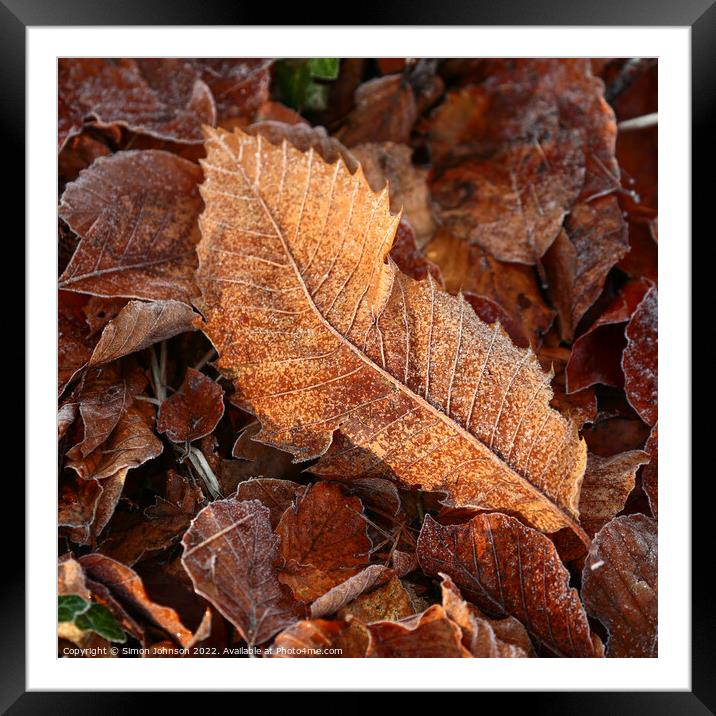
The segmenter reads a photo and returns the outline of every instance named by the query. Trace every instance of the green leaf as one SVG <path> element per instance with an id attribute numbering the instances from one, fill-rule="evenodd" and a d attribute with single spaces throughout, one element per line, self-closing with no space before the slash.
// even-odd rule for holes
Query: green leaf
<path id="1" fill-rule="evenodd" d="M 334 80 L 338 77 L 339 67 L 339 60 L 336 58 L 313 58 L 307 61 L 311 77 L 329 80 Z"/>
<path id="2" fill-rule="evenodd" d="M 328 95 L 328 86 L 321 82 L 328 80 L 333 80 L 338 76 L 339 66 L 339 60 L 331 58 L 314 58 L 307 60 L 284 59 L 275 63 L 275 75 L 281 99 L 287 105 L 299 111 L 306 109 L 316 111 L 325 109 Z"/>
<path id="3" fill-rule="evenodd" d="M 74 621 L 75 626 L 84 631 L 92 630 L 109 641 L 122 643 L 126 641 L 126 634 L 109 610 L 101 604 L 89 602 L 76 594 L 58 595 L 58 622 Z"/>
<path id="4" fill-rule="evenodd" d="M 126 635 L 114 617 L 108 609 L 102 605 L 93 603 L 87 611 L 79 615 L 74 622 L 77 627 L 83 630 L 93 630 L 100 636 L 112 642 L 117 642 L 122 643 L 126 641 Z"/>
<path id="5" fill-rule="evenodd" d="M 78 595 L 74 594 L 67 595 L 58 595 L 58 622 L 64 622 L 73 621 L 75 617 L 85 612 L 90 608 L 91 604 Z"/>

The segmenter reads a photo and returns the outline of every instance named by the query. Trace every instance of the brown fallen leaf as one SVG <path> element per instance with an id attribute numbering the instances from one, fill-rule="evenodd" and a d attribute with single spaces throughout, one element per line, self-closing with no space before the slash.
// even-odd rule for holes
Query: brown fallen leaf
<path id="1" fill-rule="evenodd" d="M 650 459 L 649 464 L 644 467 L 642 474 L 643 486 L 648 498 L 650 507 L 654 517 L 658 519 L 658 421 L 654 425 L 644 448 Z"/>
<path id="2" fill-rule="evenodd" d="M 383 263 L 399 220 L 389 213 L 387 193 L 375 195 L 359 171 L 353 176 L 341 162 L 329 166 L 313 153 L 303 154 L 285 144 L 279 147 L 237 131 L 233 134 L 210 130 L 207 141 L 206 182 L 202 188 L 208 206 L 201 218 L 200 268 L 197 277 L 202 290 L 201 309 L 207 320 L 203 328 L 221 356 L 216 365 L 236 383 L 235 400 L 261 420 L 260 440 L 291 451 L 299 461 L 322 455 L 330 446 L 336 427 L 356 448 L 349 453 L 329 452 L 311 469 L 317 473 L 394 478 L 405 486 L 446 492 L 449 504 L 516 511 L 534 526 L 549 531 L 576 524 L 579 489 L 587 454 L 575 426 L 549 407 L 550 383 L 533 354 L 516 348 L 499 328 L 482 324 L 464 300 L 442 293 L 431 278 L 419 283 L 400 274 L 392 263 Z"/>
<path id="3" fill-rule="evenodd" d="M 79 562 L 87 575 L 106 586 L 119 601 L 144 617 L 166 632 L 181 646 L 185 646 L 192 640 L 192 633 L 184 626 L 175 610 L 157 603 L 150 598 L 139 575 L 132 569 L 102 554 L 94 553 L 79 558 Z"/>
<path id="4" fill-rule="evenodd" d="M 316 619 L 334 614 L 348 604 L 352 602 L 363 594 L 389 581 L 393 576 L 393 570 L 381 565 L 371 565 L 331 589 L 313 602 L 310 608 L 310 615 L 312 619 Z"/>
<path id="5" fill-rule="evenodd" d="M 658 543 L 656 522 L 641 514 L 616 517 L 595 536 L 582 575 L 582 595 L 588 612 L 599 619 L 608 628 L 607 656 L 616 658 L 633 657 L 656 657 L 658 650 L 658 633 L 657 629 L 658 607 L 657 555 Z"/>
<path id="6" fill-rule="evenodd" d="M 67 461 L 66 466 L 72 469 L 83 479 L 87 480 L 91 479 L 100 480 L 111 477 L 121 471 L 137 467 L 161 454 L 163 447 L 161 442 L 154 434 L 151 424 L 154 418 L 153 408 L 146 403 L 135 403 L 127 409 L 118 421 L 116 426 L 104 443 L 86 456 L 76 455 Z"/>
<path id="7" fill-rule="evenodd" d="M 618 262 L 618 268 L 630 277 L 634 279 L 644 278 L 656 284 L 658 280 L 658 244 L 656 234 L 656 228 L 653 222 L 638 220 L 632 220 L 628 222 L 629 252 Z"/>
<path id="8" fill-rule="evenodd" d="M 93 528 L 98 505 L 103 489 L 99 481 L 91 479 L 84 480 L 76 476 L 69 476 L 60 480 L 58 495 L 58 524 L 59 532 L 73 542 L 82 545 L 92 544 L 95 534 Z"/>
<path id="9" fill-rule="evenodd" d="M 201 80 L 209 87 L 216 106 L 217 123 L 242 119 L 246 122 L 250 121 L 257 110 L 269 97 L 270 71 L 274 60 L 257 58 L 198 58 L 187 61 L 196 70 Z"/>
<path id="10" fill-rule="evenodd" d="M 472 602 L 489 616 L 500 617 L 511 616 L 520 621 L 537 644 L 556 656 L 594 657 L 594 649 L 587 618 L 576 590 L 569 587 L 569 576 L 549 539 L 508 516 L 499 513 L 475 516 L 467 524 L 443 526 L 427 515 L 418 540 L 418 557 L 423 571 L 430 576 L 447 573 Z"/>
<path id="11" fill-rule="evenodd" d="M 194 322 L 196 315 L 188 305 L 177 301 L 130 301 L 105 328 L 90 357 L 87 366 L 92 367 L 113 361 L 124 356 L 144 349 L 155 343 L 164 341 L 183 332 L 195 330 Z"/>
<path id="12" fill-rule="evenodd" d="M 657 422 L 658 408 L 657 392 L 658 376 L 658 317 L 657 308 L 658 298 L 657 289 L 654 285 L 646 294 L 632 316 L 625 330 L 627 344 L 622 357 L 622 367 L 625 377 L 624 386 L 629 402 L 648 425 L 652 426 Z"/>
<path id="13" fill-rule="evenodd" d="M 120 297 L 156 300 L 177 300 L 189 304 L 196 291 L 193 276 L 196 265 L 195 246 L 199 239 L 197 220 L 202 204 L 197 187 L 203 176 L 197 165 L 168 152 L 149 150 L 145 151 L 124 151 L 97 160 L 64 190 L 58 214 L 82 239 L 59 281 L 59 288 L 108 297 Z"/>
<path id="14" fill-rule="evenodd" d="M 401 272 L 417 280 L 424 279 L 429 273 L 440 286 L 444 285 L 439 267 L 425 257 L 422 251 L 418 248 L 415 238 L 415 234 L 411 226 L 405 219 L 401 219 L 397 228 L 393 244 L 391 248 L 390 257 L 395 263 Z"/>
<path id="15" fill-rule="evenodd" d="M 371 638 L 367 656 L 383 658 L 460 658 L 471 657 L 470 652 L 462 645 L 462 633 L 460 627 L 451 620 L 442 606 L 434 604 L 421 614 L 405 619 L 400 622 L 384 621 L 376 622 L 368 626 Z"/>
<path id="16" fill-rule="evenodd" d="M 380 192 L 388 182 L 391 211 L 397 214 L 402 208 L 403 218 L 407 220 L 415 233 L 415 242 L 419 248 L 423 248 L 431 239 L 436 227 L 432 211 L 430 192 L 426 181 L 427 172 L 412 165 L 412 150 L 409 146 L 388 142 L 380 143 L 372 142 L 354 146 L 351 151 L 362 167 L 367 180 L 373 191 Z"/>
<path id="17" fill-rule="evenodd" d="M 361 595 L 338 611 L 338 617 L 345 620 L 355 620 L 363 624 L 369 624 L 379 621 L 397 621 L 414 615 L 416 611 L 409 593 L 399 578 L 393 577 L 387 583 Z"/>
<path id="18" fill-rule="evenodd" d="M 587 423 L 593 422 L 597 414 L 597 401 L 595 389 L 590 387 L 577 392 L 567 393 L 566 386 L 566 369 L 571 353 L 568 349 L 560 347 L 553 348 L 543 347 L 539 353 L 539 359 L 543 368 L 553 373 L 552 383 L 553 395 L 551 406 L 570 418 L 580 429 Z"/>
<path id="19" fill-rule="evenodd" d="M 459 626 L 462 632 L 462 643 L 472 656 L 478 658 L 524 658 L 534 655 L 534 650 L 525 629 L 516 619 L 509 617 L 499 620 L 488 620 L 472 605 L 465 602 L 458 588 L 448 575 L 440 574 L 441 582 L 442 603 L 448 617 Z"/>
<path id="20" fill-rule="evenodd" d="M 570 342 L 580 320 L 602 291 L 608 272 L 628 252 L 627 229 L 616 197 L 609 196 L 596 199 L 589 203 L 579 203 L 573 207 L 565 223 L 565 229 L 561 232 L 544 257 L 544 262 L 552 303 L 558 309 L 561 339 Z"/>
<path id="21" fill-rule="evenodd" d="M 451 293 L 464 292 L 474 309 L 483 320 L 500 318 L 498 309 L 490 313 L 479 311 L 486 309 L 485 300 L 495 304 L 509 315 L 511 323 L 503 325 L 516 344 L 525 347 L 529 344 L 538 347 L 542 336 L 550 327 L 557 313 L 546 305 L 539 288 L 534 271 L 531 267 L 497 261 L 479 247 L 472 245 L 447 231 L 440 228 L 425 250 L 426 257 L 439 266 L 447 289 Z M 470 294 L 477 296 L 477 301 Z"/>
<path id="22" fill-rule="evenodd" d="M 644 281 L 631 281 L 624 285 L 604 311 L 584 333 L 577 338 L 573 345 L 571 354 L 565 370 L 566 382 L 566 390 L 568 394 L 583 390 L 595 384 L 609 385 L 619 387 L 623 385 L 622 355 L 626 345 L 625 326 L 650 285 Z"/>
<path id="23" fill-rule="evenodd" d="M 251 646 L 264 643 L 275 634 L 301 618 L 304 609 L 291 598 L 290 590 L 279 582 L 274 561 L 278 554 L 278 539 L 272 534 L 268 509 L 257 500 L 241 501 L 230 499 L 214 501 L 203 509 L 194 520 L 182 539 L 184 549 L 182 564 L 191 578 L 195 591 L 208 600 L 236 627 L 244 640 Z"/>
<path id="24" fill-rule="evenodd" d="M 288 480 L 256 477 L 240 482 L 234 496 L 238 500 L 257 500 L 270 510 L 271 529 L 276 529 L 284 513 L 293 503 L 306 490 L 305 486 Z"/>
<path id="25" fill-rule="evenodd" d="M 112 364 L 91 369 L 84 376 L 76 399 L 84 428 L 83 439 L 67 453 L 73 458 L 85 457 L 105 442 L 123 416 L 132 404 L 136 395 L 143 391 L 147 381 L 143 371 L 135 365 Z"/>
<path id="26" fill-rule="evenodd" d="M 178 390 L 162 403 L 159 409 L 157 424 L 157 431 L 166 435 L 171 440 L 178 443 L 194 441 L 212 433 L 224 414 L 223 390 L 219 384 L 199 371 L 188 367 L 183 382 Z"/>
<path id="27" fill-rule="evenodd" d="M 437 212 L 439 219 L 451 233 L 466 241 L 476 244 L 498 260 L 533 265 L 545 254 L 559 233 L 565 216 L 579 194 L 583 184 L 583 157 L 579 138 L 572 133 L 564 132 L 537 142 L 508 145 L 500 154 L 485 160 L 468 160 L 456 167 L 448 169 L 431 183 L 431 190 L 438 207 Z"/>
<path id="28" fill-rule="evenodd" d="M 496 90 L 508 82 L 518 84 L 528 95 L 548 96 L 558 107 L 560 124 L 580 133 L 583 138 L 586 164 L 585 181 L 580 198 L 586 202 L 619 189 L 620 173 L 616 157 L 617 126 L 614 112 L 605 99 L 603 82 L 592 75 L 589 60 L 580 58 L 542 59 L 523 59 L 490 60 L 485 71 Z"/>
<path id="29" fill-rule="evenodd" d="M 216 109 L 210 89 L 199 77 L 189 63 L 181 59 L 160 59 L 156 58 L 136 59 L 62 58 L 58 61 L 58 151 L 68 138 L 79 133 L 87 119 L 100 125 L 121 125 L 133 131 L 172 141 L 198 144 L 202 142 L 201 125 L 216 123 Z"/>
<path id="30" fill-rule="evenodd" d="M 339 485 L 331 482 L 320 482 L 310 487 L 305 494 L 286 510 L 275 530 L 281 540 L 280 550 L 285 563 L 279 575 L 280 581 L 290 587 L 297 600 L 311 602 L 358 572 L 367 564 L 371 544 L 366 531 L 367 524 L 363 518 L 363 508 L 359 498 L 344 496 Z"/>
<path id="31" fill-rule="evenodd" d="M 355 108 L 347 117 L 345 123 L 336 134 L 337 138 L 348 147 L 371 141 L 403 143 L 407 142 L 418 115 L 418 110 L 412 85 L 405 74 L 399 75 L 388 75 L 371 80 L 360 85 L 355 92 Z"/>
<path id="32" fill-rule="evenodd" d="M 58 291 L 58 395 L 61 395 L 73 378 L 85 367 L 91 356 L 97 339 L 92 337 L 91 333 L 86 321 L 83 309 L 87 301 L 87 297 L 64 291 Z"/>
<path id="33" fill-rule="evenodd" d="M 634 488 L 636 471 L 650 460 L 648 454 L 639 449 L 604 458 L 594 454 L 589 453 L 580 499 L 580 523 L 591 537 L 624 508 L 627 498 Z"/>

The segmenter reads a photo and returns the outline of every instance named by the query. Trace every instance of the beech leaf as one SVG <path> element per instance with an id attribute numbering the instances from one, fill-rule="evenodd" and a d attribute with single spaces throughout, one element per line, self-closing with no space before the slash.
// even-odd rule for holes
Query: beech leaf
<path id="1" fill-rule="evenodd" d="M 657 553 L 658 545 L 656 522 L 643 515 L 638 514 L 614 518 L 594 537 L 582 575 L 582 593 L 585 605 L 590 613 L 604 623 L 608 630 L 607 655 L 611 657 L 656 657 L 658 648 L 658 633 L 657 629 L 658 607 Z"/>
<path id="2" fill-rule="evenodd" d="M 387 192 L 372 193 L 360 170 L 353 176 L 341 161 L 329 166 L 311 151 L 304 154 L 284 143 L 279 147 L 244 133 L 207 130 L 206 182 L 201 186 L 207 207 L 200 220 L 202 235 L 197 278 L 202 291 L 201 309 L 207 320 L 203 328 L 220 354 L 217 366 L 235 382 L 237 402 L 261 421 L 260 440 L 291 451 L 300 461 L 326 454 L 337 427 L 355 449 L 327 453 L 312 470 L 321 473 L 394 478 L 402 485 L 446 492 L 448 504 L 514 511 L 540 530 L 553 531 L 568 525 L 577 531 L 579 489 L 587 453 L 574 425 L 550 408 L 549 376 L 543 373 L 535 356 L 514 346 L 497 324 L 492 328 L 479 320 L 464 300 L 441 292 L 431 277 L 419 283 L 402 275 L 385 259 L 400 219 L 389 212 Z"/>
<path id="3" fill-rule="evenodd" d="M 98 159 L 64 190 L 58 214 L 82 239 L 59 280 L 59 288 L 109 297 L 122 297 L 155 300 L 178 300 L 189 304 L 196 291 L 193 276 L 196 265 L 195 246 L 199 239 L 197 218 L 202 206 L 197 187 L 203 174 L 196 164 L 164 151 L 149 150 L 145 151 L 126 151 Z"/>
<path id="4" fill-rule="evenodd" d="M 657 307 L 658 299 L 657 288 L 654 286 L 648 291 L 632 316 L 626 328 L 627 345 L 622 356 L 622 366 L 625 378 L 624 386 L 628 400 L 643 420 L 650 426 L 656 424 L 658 412 L 658 398 L 657 394 L 658 374 L 658 322 Z"/>
<path id="5" fill-rule="evenodd" d="M 214 429 L 224 414 L 223 390 L 215 381 L 192 368 L 187 368 L 183 383 L 179 389 L 161 404 L 159 411 L 157 425 L 158 432 L 164 433 L 174 442 L 190 442 L 210 434 Z"/>
<path id="6" fill-rule="evenodd" d="M 277 556 L 278 540 L 272 533 L 269 518 L 269 510 L 256 500 L 242 501 L 228 499 L 213 502 L 203 509 L 194 520 L 182 539 L 183 547 L 182 564 L 191 578 L 196 592 L 211 602 L 237 629 L 250 646 L 263 643 L 301 617 L 303 609 L 292 599 L 289 589 L 279 582 L 274 561 Z"/>
<path id="7" fill-rule="evenodd" d="M 366 531 L 367 524 L 363 518 L 363 508 L 359 498 L 344 496 L 339 485 L 328 482 L 321 482 L 314 485 L 285 512 L 275 530 L 281 539 L 281 550 L 285 563 L 279 577 L 282 582 L 290 586 L 296 598 L 302 601 L 310 602 L 358 572 L 366 565 L 371 544 Z"/>
<path id="8" fill-rule="evenodd" d="M 513 616 L 521 622 L 535 641 L 555 656 L 593 657 L 595 653 L 586 614 L 575 589 L 569 588 L 569 574 L 562 564 L 551 541 L 543 535 L 523 525 L 512 517 L 500 514 L 477 515 L 466 524 L 443 526 L 426 515 L 418 542 L 418 557 L 423 571 L 432 577 L 442 573 L 449 575 L 471 601 L 475 602 L 487 615 L 498 617 Z"/>
<path id="9" fill-rule="evenodd" d="M 59 106 L 58 119 L 58 149 L 62 148 L 67 138 L 81 131 L 84 120 L 88 117 L 101 125 L 117 124 L 138 132 L 162 139 L 188 143 L 202 143 L 201 127 L 203 123 L 214 124 L 216 117 L 216 109 L 210 89 L 185 60 L 152 58 L 136 59 L 62 58 L 58 61 Z"/>

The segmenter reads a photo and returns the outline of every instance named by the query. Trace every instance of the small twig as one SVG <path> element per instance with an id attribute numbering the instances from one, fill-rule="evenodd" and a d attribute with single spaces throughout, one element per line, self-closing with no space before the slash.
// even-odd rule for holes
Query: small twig
<path id="1" fill-rule="evenodd" d="M 658 125 L 658 112 L 648 114 L 619 122 L 617 126 L 619 131 L 626 131 L 642 129 Z"/>
<path id="2" fill-rule="evenodd" d="M 198 448 L 191 446 L 188 451 L 188 457 L 191 463 L 204 482 L 209 491 L 214 499 L 220 499 L 222 496 L 217 478 L 203 454 Z"/>
<path id="3" fill-rule="evenodd" d="M 208 351 L 204 355 L 194 367 L 195 371 L 200 371 L 205 365 L 217 355 L 216 351 L 213 347 Z"/>
<path id="4" fill-rule="evenodd" d="M 156 350 L 154 346 L 150 348 L 152 377 L 155 395 L 160 404 L 163 403 L 166 398 L 166 390 L 165 383 L 161 369 L 160 362 L 157 357 Z"/>
<path id="5" fill-rule="evenodd" d="M 418 492 L 416 499 L 416 508 L 418 513 L 419 523 L 422 525 L 424 521 L 425 514 L 422 496 L 422 492 Z"/>
<path id="6" fill-rule="evenodd" d="M 156 398 L 153 398 L 148 396 L 138 395 L 140 396 L 135 396 L 135 399 L 138 400 L 150 403 L 157 406 L 161 406 L 161 401 Z"/>

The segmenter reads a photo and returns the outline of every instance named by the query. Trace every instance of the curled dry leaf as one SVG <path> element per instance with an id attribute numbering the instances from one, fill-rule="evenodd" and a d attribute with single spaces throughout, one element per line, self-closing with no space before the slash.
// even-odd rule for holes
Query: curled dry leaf
<path id="1" fill-rule="evenodd" d="M 216 107 L 217 123 L 241 120 L 250 121 L 257 109 L 268 99 L 271 76 L 270 71 L 274 60 L 257 58 L 197 58 L 188 61 L 211 91 Z"/>
<path id="2" fill-rule="evenodd" d="M 619 512 L 623 509 L 627 499 L 634 487 L 636 473 L 640 466 L 649 462 L 649 454 L 640 450 L 634 450 L 604 458 L 594 454 L 589 454 L 580 499 L 580 523 L 591 537 L 597 532 Z"/>
<path id="3" fill-rule="evenodd" d="M 441 580 L 442 603 L 448 617 L 459 626 L 462 632 L 462 643 L 472 656 L 478 658 L 523 658 L 534 655 L 534 651 L 528 635 L 523 626 L 516 619 L 509 617 L 499 620 L 487 620 L 475 606 L 467 603 L 462 597 L 460 591 L 448 575 L 440 574 Z"/>
<path id="4" fill-rule="evenodd" d="M 490 318 L 499 319 L 516 344 L 525 347 L 530 343 L 534 346 L 538 346 L 542 336 L 550 327 L 557 313 L 546 305 L 540 291 L 534 271 L 531 267 L 497 261 L 479 247 L 472 245 L 443 229 L 439 229 L 435 236 L 425 249 L 426 257 L 440 267 L 446 288 L 452 294 L 463 291 L 478 315 L 488 323 Z M 510 323 L 501 321 L 499 308 L 510 316 Z M 492 309 L 486 301 L 498 305 L 499 309 Z"/>
<path id="5" fill-rule="evenodd" d="M 97 160 L 64 190 L 58 214 L 82 239 L 59 281 L 59 288 L 108 297 L 122 297 L 155 300 L 177 300 L 189 304 L 196 291 L 193 276 L 196 265 L 195 246 L 199 239 L 197 220 L 202 205 L 197 187 L 203 176 L 197 165 L 164 151 L 149 150 L 145 151 L 125 151 Z"/>
<path id="6" fill-rule="evenodd" d="M 92 479 L 101 480 L 112 476 L 123 470 L 137 467 L 161 454 L 163 446 L 161 442 L 154 434 L 152 427 L 154 412 L 151 406 L 145 403 L 134 403 L 119 419 L 116 426 L 104 443 L 86 456 L 78 455 L 67 460 L 66 466 L 76 471 L 79 477 L 87 480 Z"/>
<path id="7" fill-rule="evenodd" d="M 574 425 L 549 407 L 550 383 L 532 352 L 516 348 L 498 326 L 490 327 L 479 320 L 464 300 L 441 292 L 431 277 L 421 283 L 405 277 L 385 261 L 399 218 L 390 214 L 386 192 L 376 195 L 369 188 L 360 170 L 353 176 L 341 162 L 329 166 L 312 152 L 304 154 L 285 143 L 279 147 L 241 133 L 210 132 L 207 140 L 206 181 L 202 188 L 208 206 L 201 218 L 200 266 L 197 277 L 202 290 L 201 308 L 208 322 L 202 327 L 220 354 L 218 367 L 236 383 L 236 400 L 261 420 L 260 440 L 291 451 L 299 461 L 324 455 L 312 470 L 318 473 L 391 478 L 406 486 L 446 492 L 448 504 L 515 511 L 531 524 L 548 532 L 576 524 L 579 489 L 587 453 Z M 354 449 L 327 452 L 337 427 Z"/>
<path id="8" fill-rule="evenodd" d="M 129 354 L 142 350 L 155 343 L 161 342 L 181 333 L 194 330 L 194 322 L 196 315 L 188 305 L 177 301 L 154 301 L 149 303 L 141 301 L 130 301 L 105 328 L 91 355 L 87 365 L 91 367 L 110 362 Z"/>
<path id="9" fill-rule="evenodd" d="M 607 656 L 612 657 L 656 657 L 658 648 L 658 633 L 657 629 L 658 607 L 657 555 L 658 545 L 656 522 L 643 515 L 638 514 L 614 518 L 595 537 L 585 564 L 582 577 L 582 595 L 589 613 L 599 619 L 608 628 Z"/>
<path id="10" fill-rule="evenodd" d="M 622 366 L 625 378 L 624 385 L 628 400 L 640 416 L 651 427 L 657 422 L 658 408 L 657 390 L 658 380 L 658 318 L 657 307 L 658 301 L 657 288 L 654 286 L 648 291 L 632 316 L 626 330 L 627 345 L 622 356 Z"/>
<path id="11" fill-rule="evenodd" d="M 97 539 L 108 523 L 115 510 L 123 489 L 128 469 L 120 469 L 118 472 L 102 480 L 90 479 L 83 479 L 79 477 L 66 478 L 61 481 L 58 499 L 58 528 L 71 541 L 80 545 L 94 545 Z"/>
<path id="12" fill-rule="evenodd" d="M 402 209 L 402 215 L 409 223 L 415 233 L 415 243 L 421 248 L 427 244 L 435 230 L 435 221 L 433 217 L 430 194 L 426 179 L 427 172 L 414 166 L 411 161 L 412 149 L 408 146 L 389 142 L 381 143 L 372 142 L 355 146 L 351 151 L 362 167 L 367 180 L 373 191 L 381 191 L 387 183 L 389 191 L 391 211 L 396 214 Z"/>
<path id="13" fill-rule="evenodd" d="M 367 657 L 400 658 L 460 658 L 471 657 L 470 652 L 462 645 L 462 633 L 460 627 L 449 618 L 444 608 L 439 605 L 433 605 L 421 614 L 399 622 L 385 621 L 376 622 L 368 626 L 371 638 Z"/>
<path id="14" fill-rule="evenodd" d="M 260 478 L 256 477 L 240 482 L 236 491 L 235 500 L 258 500 L 269 509 L 271 528 L 275 530 L 285 512 L 301 494 L 305 492 L 306 487 L 297 483 L 287 480 L 271 478 Z"/>
<path id="15" fill-rule="evenodd" d="M 122 604 L 138 613 L 165 631 L 181 646 L 186 646 L 192 639 L 192 632 L 184 626 L 175 610 L 154 602 L 148 594 L 141 578 L 134 570 L 102 554 L 94 553 L 83 556 L 78 560 L 87 575 L 107 587 L 110 591 Z"/>
<path id="16" fill-rule="evenodd" d="M 143 371 L 139 367 L 112 363 L 112 364 L 91 369 L 84 376 L 76 399 L 84 428 L 83 440 L 69 451 L 70 457 L 85 457 L 105 442 L 123 416 L 132 404 L 136 395 L 144 390 L 147 381 Z"/>
<path id="17" fill-rule="evenodd" d="M 502 514 L 477 515 L 466 524 L 442 526 L 429 516 L 425 518 L 418 542 L 418 557 L 423 571 L 428 575 L 448 574 L 468 597 L 490 616 L 499 617 L 511 616 L 520 621 L 537 644 L 556 656 L 593 657 L 595 653 L 587 618 L 576 590 L 569 588 L 569 574 L 562 564 L 552 543 L 542 534 L 525 526 L 513 518 Z"/>
<path id="18" fill-rule="evenodd" d="M 345 581 L 337 585 L 311 603 L 310 614 L 312 619 L 328 616 L 336 613 L 342 608 L 365 593 L 389 581 L 393 576 L 393 570 L 381 565 L 370 565 Z"/>
<path id="19" fill-rule="evenodd" d="M 284 513 L 276 529 L 281 541 L 280 549 L 285 563 L 279 576 L 281 582 L 290 586 L 296 599 L 306 602 L 312 601 L 360 571 L 367 563 L 371 544 L 366 531 L 367 524 L 363 518 L 363 507 L 359 498 L 344 496 L 339 485 L 328 482 L 321 482 L 314 485 Z"/>
<path id="20" fill-rule="evenodd" d="M 552 302 L 558 310 L 562 340 L 570 341 L 580 320 L 602 291 L 608 272 L 628 251 L 627 226 L 623 219 L 617 199 L 611 196 L 596 199 L 589 203 L 580 203 L 573 207 L 562 231 L 544 257 L 544 263 Z"/>
<path id="21" fill-rule="evenodd" d="M 97 339 L 92 337 L 83 310 L 87 297 L 59 290 L 58 295 L 58 394 L 60 395 L 76 375 L 85 367 L 89 360 Z"/>
<path id="22" fill-rule="evenodd" d="M 433 196 L 439 207 L 437 214 L 449 231 L 464 240 L 476 244 L 498 260 L 533 265 L 542 257 L 558 235 L 565 215 L 578 196 L 583 184 L 583 157 L 579 139 L 572 133 L 564 133 L 535 142 L 511 145 L 497 156 L 483 160 L 469 160 L 444 172 L 431 186 Z"/>
<path id="23" fill-rule="evenodd" d="M 595 384 L 601 384 L 621 387 L 624 383 L 624 375 L 622 369 L 622 354 L 626 345 L 625 326 L 649 287 L 646 281 L 631 281 L 625 284 L 603 312 L 590 327 L 574 342 L 571 354 L 565 370 L 566 380 L 566 390 L 568 394 L 583 390 Z"/>
<path id="24" fill-rule="evenodd" d="M 87 118 L 100 125 L 120 125 L 136 132 L 171 141 L 198 144 L 202 142 L 201 128 L 203 124 L 214 124 L 216 119 L 216 107 L 209 87 L 201 80 L 188 62 L 180 59 L 129 59 L 61 58 L 58 62 L 58 150 L 68 138 L 80 132 Z"/>
<path id="25" fill-rule="evenodd" d="M 211 434 L 224 414 L 223 390 L 219 384 L 202 373 L 188 367 L 180 389 L 162 403 L 158 412 L 157 431 L 164 434 L 174 442 L 190 442 Z"/>
<path id="26" fill-rule="evenodd" d="M 403 143 L 407 142 L 418 115 L 416 100 L 412 85 L 406 75 L 388 75 L 371 80 L 360 85 L 355 92 L 355 107 L 346 119 L 345 123 L 336 134 L 337 138 L 348 147 L 367 142 L 388 142 Z"/>
<path id="27" fill-rule="evenodd" d="M 644 491 L 646 492 L 652 512 L 655 518 L 658 518 L 658 422 L 654 424 L 644 449 L 650 458 L 649 464 L 645 466 L 642 474 Z"/>
<path id="28" fill-rule="evenodd" d="M 274 562 L 278 554 L 278 540 L 272 532 L 269 517 L 269 510 L 256 500 L 244 501 L 227 499 L 212 502 L 199 513 L 182 539 L 184 549 L 182 564 L 191 578 L 195 591 L 208 600 L 238 629 L 243 639 L 250 645 L 261 644 L 302 616 L 303 608 L 291 598 L 290 590 L 279 582 Z"/>

